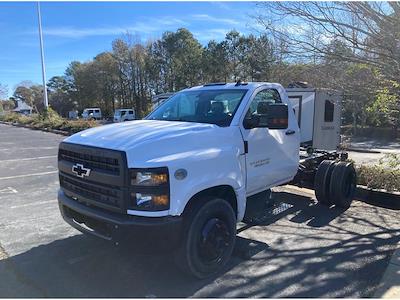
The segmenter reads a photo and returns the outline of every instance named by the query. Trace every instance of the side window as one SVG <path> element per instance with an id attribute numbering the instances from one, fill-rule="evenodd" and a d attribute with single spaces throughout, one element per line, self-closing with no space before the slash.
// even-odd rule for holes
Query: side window
<path id="1" fill-rule="evenodd" d="M 133 111 L 129 111 L 129 114 L 132 115 L 133 115 Z"/>
<path id="2" fill-rule="evenodd" d="M 329 100 L 325 100 L 324 120 L 326 122 L 333 122 L 334 116 L 334 104 L 333 102 Z"/>
<path id="3" fill-rule="evenodd" d="M 261 102 L 265 102 L 263 103 L 268 104 L 282 103 L 282 101 L 280 95 L 278 91 L 274 89 L 266 89 L 257 93 L 250 105 L 249 109 L 246 114 L 246 118 L 250 118 L 252 114 L 262 113 L 266 113 L 263 111 L 258 112 L 257 109 L 259 106 L 260 101 Z"/>

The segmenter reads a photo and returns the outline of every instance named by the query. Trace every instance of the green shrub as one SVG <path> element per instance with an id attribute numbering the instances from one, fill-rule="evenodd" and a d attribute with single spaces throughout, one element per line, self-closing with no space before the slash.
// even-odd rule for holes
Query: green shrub
<path id="1" fill-rule="evenodd" d="M 392 154 L 388 154 L 383 158 L 381 159 L 378 164 L 373 166 L 363 165 L 356 167 L 358 178 L 358 184 L 367 186 L 367 187 L 375 189 L 382 189 L 386 190 L 390 192 L 396 191 L 400 192 L 400 155 Z"/>
<path id="2" fill-rule="evenodd" d="M 68 131 L 69 132 L 74 133 L 87 129 L 98 126 L 97 122 L 96 121 L 84 120 L 67 120 L 60 128 L 60 130 Z"/>
<path id="3" fill-rule="evenodd" d="M 42 114 L 36 114 L 28 116 L 23 115 L 15 113 L 10 113 L 0 116 L 0 120 L 3 121 L 17 123 L 27 125 L 37 129 L 54 129 L 66 131 L 70 133 L 74 133 L 90 128 L 94 127 L 98 125 L 96 121 L 81 120 L 67 120 L 58 115 L 53 109 L 50 108 Z"/>

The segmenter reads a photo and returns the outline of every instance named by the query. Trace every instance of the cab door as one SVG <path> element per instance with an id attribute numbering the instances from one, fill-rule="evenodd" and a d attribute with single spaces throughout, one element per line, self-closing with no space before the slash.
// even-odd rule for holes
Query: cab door
<path id="1" fill-rule="evenodd" d="M 241 122 L 240 126 L 245 145 L 247 144 L 246 163 L 246 179 L 247 195 L 249 196 L 281 183 L 288 182 L 293 178 L 297 171 L 299 160 L 299 130 L 293 110 L 287 98 L 282 100 L 282 94 L 277 89 L 271 88 L 262 88 L 256 90 L 253 94 L 245 114 Z M 267 107 L 267 103 L 275 104 L 284 103 L 288 105 L 288 126 L 284 129 L 274 129 L 255 127 L 257 128 L 246 129 L 243 123 L 246 118 L 251 118 L 253 114 L 262 113 L 257 111 L 263 107 Z"/>

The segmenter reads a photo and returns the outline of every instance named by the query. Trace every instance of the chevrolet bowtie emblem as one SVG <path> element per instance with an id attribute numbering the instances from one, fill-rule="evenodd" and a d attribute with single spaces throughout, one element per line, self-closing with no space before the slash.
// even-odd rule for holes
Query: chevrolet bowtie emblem
<path id="1" fill-rule="evenodd" d="M 77 176 L 81 178 L 83 178 L 89 176 L 90 174 L 91 169 L 87 168 L 85 168 L 82 164 L 78 164 L 78 163 L 72 166 L 72 172 Z"/>

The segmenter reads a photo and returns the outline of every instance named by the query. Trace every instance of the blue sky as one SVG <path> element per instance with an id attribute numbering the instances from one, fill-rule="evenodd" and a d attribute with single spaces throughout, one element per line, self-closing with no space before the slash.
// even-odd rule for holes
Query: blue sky
<path id="1" fill-rule="evenodd" d="M 210 39 L 222 40 L 228 30 L 235 29 L 244 33 L 255 32 L 255 20 L 250 16 L 256 12 L 256 4 L 252 2 L 68 2 L 41 2 L 41 8 L 44 37 L 47 80 L 55 75 L 62 75 L 69 62 L 74 60 L 87 61 L 99 53 L 111 49 L 111 43 L 115 38 L 123 36 L 128 31 L 143 41 L 160 37 L 162 33 L 167 30 L 174 31 L 181 27 L 188 28 L 203 45 Z M 37 83 L 41 83 L 41 71 L 37 19 L 36 2 L 0 2 L 0 83 L 8 85 L 10 96 L 16 84 L 24 80 L 29 80 Z"/>

